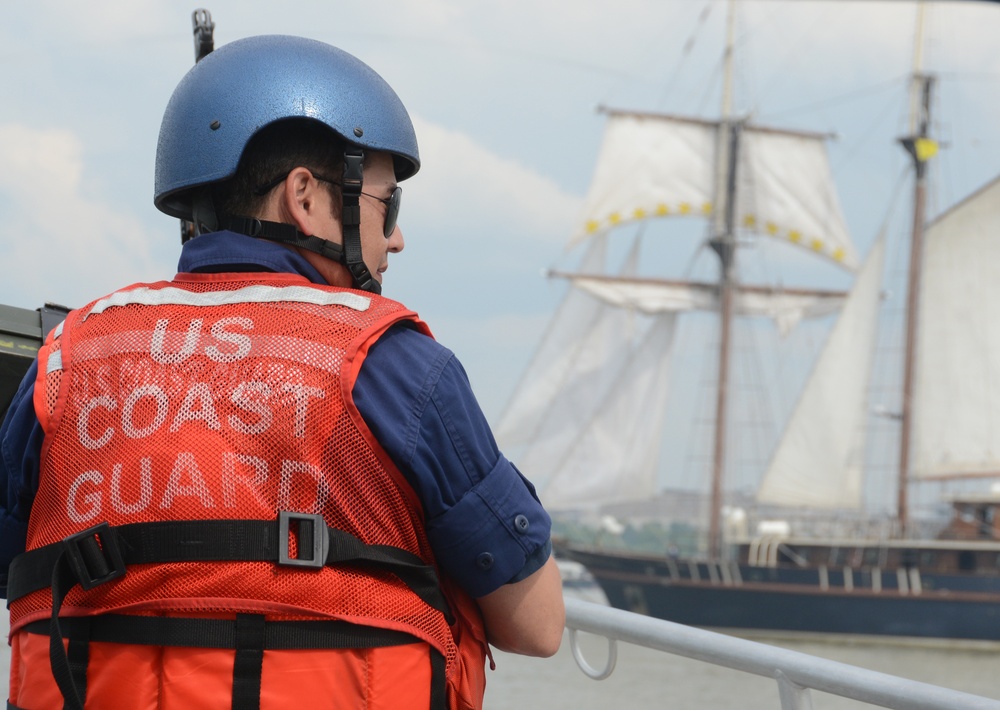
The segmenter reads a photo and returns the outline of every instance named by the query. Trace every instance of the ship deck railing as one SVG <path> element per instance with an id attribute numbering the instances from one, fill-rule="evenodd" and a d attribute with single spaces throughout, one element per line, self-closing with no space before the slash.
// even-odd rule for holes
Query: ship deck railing
<path id="1" fill-rule="evenodd" d="M 617 642 L 624 642 L 772 679 L 777 683 L 781 710 L 812 710 L 812 690 L 852 699 L 872 706 L 910 710 L 1000 710 L 1000 701 L 850 665 L 733 636 L 653 618 L 595 603 L 566 597 L 566 626 L 569 631 L 569 643 L 575 660 L 585 674 L 596 680 L 607 678 L 613 672 L 617 659 Z M 608 641 L 607 657 L 603 668 L 594 668 L 584 656 L 579 646 L 578 631 L 605 637 Z"/>

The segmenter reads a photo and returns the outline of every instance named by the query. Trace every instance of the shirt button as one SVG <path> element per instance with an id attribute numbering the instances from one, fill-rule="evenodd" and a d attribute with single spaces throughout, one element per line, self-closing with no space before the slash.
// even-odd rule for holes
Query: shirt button
<path id="1" fill-rule="evenodd" d="M 494 558 L 492 554 L 488 552 L 481 552 L 476 559 L 476 564 L 481 570 L 486 571 L 492 568 L 494 562 Z"/>
<path id="2" fill-rule="evenodd" d="M 515 517 L 514 524 L 515 528 L 519 533 L 523 534 L 527 532 L 530 526 L 528 518 L 524 514 L 520 514 Z"/>

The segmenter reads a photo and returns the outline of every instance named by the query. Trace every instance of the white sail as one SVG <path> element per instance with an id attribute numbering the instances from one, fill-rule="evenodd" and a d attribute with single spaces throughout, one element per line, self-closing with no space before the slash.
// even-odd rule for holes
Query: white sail
<path id="1" fill-rule="evenodd" d="M 666 387 L 674 314 L 661 315 L 651 323 L 637 323 L 634 312 L 607 304 L 574 287 L 561 305 L 548 334 L 495 431 L 502 449 L 516 453 L 519 467 L 537 483 L 544 502 L 553 509 L 590 506 L 599 503 L 652 496 L 659 448 L 659 433 L 665 413 Z M 585 258 L 580 270 L 598 270 L 603 264 L 604 240 L 598 240 Z M 637 268 L 639 244 L 635 245 L 622 268 L 620 279 L 631 278 Z"/>
<path id="2" fill-rule="evenodd" d="M 649 499 L 656 491 L 656 475 L 669 379 L 671 352 L 677 315 L 667 313 L 658 316 L 616 377 L 589 421 L 581 428 L 560 457 L 551 461 L 551 475 L 540 491 L 540 498 L 547 507 L 553 510 L 596 507 L 603 504 Z"/>
<path id="3" fill-rule="evenodd" d="M 709 216 L 714 192 L 714 160 L 717 123 L 643 114 L 616 114 L 609 115 L 601 149 L 584 206 L 583 223 L 571 241 L 571 246 L 591 235 L 622 223 L 657 216 L 699 214 Z"/>
<path id="4" fill-rule="evenodd" d="M 824 137 L 819 135 L 767 130 L 748 126 L 741 132 L 738 174 L 737 218 L 742 226 L 813 251 L 851 269 L 858 268 L 858 256 L 846 226 L 828 162 Z"/>
<path id="5" fill-rule="evenodd" d="M 533 478 L 547 473 L 545 468 L 537 468 L 531 457 L 539 439 L 551 441 L 558 438 L 554 430 L 568 428 L 579 424 L 577 413 L 585 417 L 601 395 L 590 394 L 588 390 L 607 381 L 596 374 L 623 358 L 621 333 L 626 324 L 613 308 L 576 289 L 570 289 L 548 327 L 545 337 L 495 428 L 495 435 L 504 450 L 528 447 L 527 458 L 520 458 L 519 463 Z M 596 240 L 582 260 L 580 270 L 586 272 L 599 272 L 604 269 L 606 253 L 604 240 Z"/>
<path id="6" fill-rule="evenodd" d="M 609 115 L 602 147 L 584 208 L 582 223 L 570 244 L 623 223 L 655 217 L 677 215 L 712 215 L 714 207 L 718 122 L 662 115 L 614 112 Z M 857 255 L 845 225 L 828 164 L 825 147 L 825 136 L 742 126 L 738 166 L 738 188 L 737 219 L 744 228 L 801 246 L 853 270 L 857 265 Z"/>
<path id="7" fill-rule="evenodd" d="M 818 508 L 861 508 L 866 390 L 873 356 L 884 254 L 884 239 L 879 239 L 865 263 L 797 405 L 759 488 L 757 498 L 760 502 Z"/>
<path id="8" fill-rule="evenodd" d="M 945 476 L 1000 471 L 1000 423 L 995 410 L 1000 399 L 1000 179 L 996 180 L 933 222 L 926 231 L 921 286 L 914 397 L 913 476 Z"/>

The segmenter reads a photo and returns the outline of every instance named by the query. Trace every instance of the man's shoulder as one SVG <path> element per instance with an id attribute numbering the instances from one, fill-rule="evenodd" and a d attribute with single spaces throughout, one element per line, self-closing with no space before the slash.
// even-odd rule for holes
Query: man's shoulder
<path id="1" fill-rule="evenodd" d="M 395 324 L 384 332 L 372 346 L 369 352 L 369 359 L 373 356 L 392 358 L 395 363 L 403 362 L 426 363 L 437 361 L 440 357 L 449 358 L 454 355 L 449 349 L 430 336 L 420 331 L 413 322 L 406 321 Z"/>
<path id="2" fill-rule="evenodd" d="M 451 351 L 428 335 L 417 329 L 415 324 L 409 321 L 403 321 L 392 326 L 371 345 L 361 368 L 356 386 L 374 392 L 402 394 L 426 402 L 433 392 L 443 387 L 449 391 L 458 387 L 454 382 L 464 380 L 464 372 Z"/>

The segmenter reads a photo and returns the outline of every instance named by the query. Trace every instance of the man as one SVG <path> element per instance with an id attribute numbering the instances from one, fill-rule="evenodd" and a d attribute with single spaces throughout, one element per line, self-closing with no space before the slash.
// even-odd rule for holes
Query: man
<path id="1" fill-rule="evenodd" d="M 415 314 L 379 295 L 389 256 L 405 246 L 397 221 L 402 181 L 420 167 L 410 117 L 393 91 L 368 66 L 329 45 L 293 37 L 254 37 L 224 46 L 198 63 L 177 87 L 164 115 L 157 154 L 154 204 L 165 213 L 193 221 L 199 235 L 185 244 L 174 280 L 128 287 L 73 312 L 48 338 L 0 428 L 2 461 L 0 566 L 11 569 L 6 584 L 12 630 L 11 703 L 13 707 L 260 707 L 474 708 L 482 706 L 486 641 L 511 652 L 547 656 L 558 650 L 564 618 L 559 576 L 550 555 L 549 520 L 530 485 L 500 453 L 455 356 L 434 341 Z"/>

